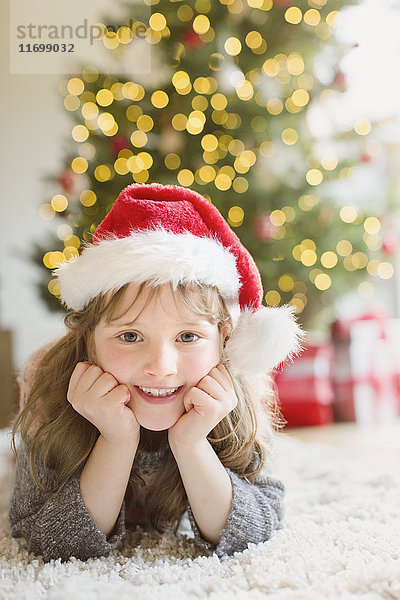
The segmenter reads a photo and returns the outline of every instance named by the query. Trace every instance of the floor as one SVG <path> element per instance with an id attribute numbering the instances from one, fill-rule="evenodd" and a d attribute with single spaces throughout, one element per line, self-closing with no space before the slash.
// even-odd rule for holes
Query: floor
<path id="1" fill-rule="evenodd" d="M 400 416 L 392 422 L 375 424 L 359 424 L 349 422 L 298 428 L 286 427 L 277 435 L 282 435 L 296 438 L 309 443 L 324 443 L 335 446 L 349 447 L 356 446 L 375 445 L 386 446 L 396 448 L 400 451 Z"/>

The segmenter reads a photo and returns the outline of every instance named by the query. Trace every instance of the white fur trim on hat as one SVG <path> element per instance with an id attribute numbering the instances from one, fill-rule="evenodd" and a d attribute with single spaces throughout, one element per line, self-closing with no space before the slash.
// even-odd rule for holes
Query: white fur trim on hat
<path id="1" fill-rule="evenodd" d="M 188 232 L 177 234 L 159 228 L 151 231 L 132 231 L 129 237 L 120 238 L 116 236 L 102 240 L 85 248 L 80 256 L 62 264 L 53 272 L 59 281 L 62 302 L 70 309 L 79 310 L 83 308 L 95 297 L 110 290 L 117 290 L 127 283 L 133 282 L 138 284 L 147 282 L 159 285 L 169 282 L 175 287 L 180 283 L 193 282 L 217 287 L 224 299 L 237 300 L 240 284 L 240 280 L 234 255 L 216 239 L 196 236 Z"/>
<path id="2" fill-rule="evenodd" d="M 226 354 L 232 369 L 250 374 L 255 374 L 270 371 L 284 361 L 290 360 L 301 351 L 301 344 L 304 334 L 297 323 L 293 313 L 294 307 L 286 305 L 281 307 L 264 307 L 253 313 L 249 309 L 242 310 L 238 322 L 234 328 L 231 336 L 226 345 Z"/>

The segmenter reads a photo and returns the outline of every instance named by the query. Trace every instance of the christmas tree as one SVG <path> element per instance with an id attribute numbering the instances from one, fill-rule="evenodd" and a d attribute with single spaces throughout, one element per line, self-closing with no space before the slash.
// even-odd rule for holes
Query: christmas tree
<path id="1" fill-rule="evenodd" d="M 73 117 L 72 140 L 62 173 L 48 178 L 52 192 L 40 208 L 43 218 L 60 220 L 56 237 L 36 247 L 35 260 L 43 266 L 42 294 L 51 309 L 61 310 L 57 280 L 51 278 L 51 270 L 80 251 L 82 240 L 88 241 L 123 187 L 133 182 L 175 184 L 192 187 L 214 202 L 254 257 L 262 274 L 266 305 L 293 304 L 301 320 L 308 328 L 323 310 L 334 306 L 334 299 L 371 275 L 378 276 L 382 261 L 376 237 L 381 227 L 379 215 L 369 214 L 354 205 L 343 205 L 334 185 L 338 181 L 345 182 L 356 163 L 366 159 L 365 143 L 373 124 L 360 118 L 351 131 L 339 131 L 321 140 L 309 126 L 313 108 L 342 93 L 347 83 L 338 66 L 344 51 L 334 37 L 336 11 L 348 2 L 317 0 L 294 2 L 287 0 L 147 0 L 149 19 L 131 19 L 138 14 L 138 5 L 125 6 L 126 20 L 113 26 L 108 18 L 102 42 L 121 61 L 141 28 L 154 65 L 153 76 L 141 82 L 132 65 L 132 75 L 117 76 L 102 73 L 98 65 L 84 66 L 60 85 L 65 107 Z M 322 51 L 332 59 L 324 65 L 330 74 L 328 83 L 318 76 L 315 61 Z M 352 150 L 343 154 L 336 150 L 344 143 Z"/>

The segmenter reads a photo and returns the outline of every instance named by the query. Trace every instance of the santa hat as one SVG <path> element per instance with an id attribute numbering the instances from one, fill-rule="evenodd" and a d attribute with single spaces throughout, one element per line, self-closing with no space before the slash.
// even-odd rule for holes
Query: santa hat
<path id="1" fill-rule="evenodd" d="M 259 272 L 252 257 L 229 226 L 215 206 L 198 193 L 190 189 L 178 186 L 154 184 L 130 184 L 120 194 L 112 208 L 96 230 L 92 244 L 85 246 L 80 256 L 63 263 L 54 272 L 60 283 L 61 300 L 68 309 L 81 310 L 94 298 L 111 290 L 116 291 L 129 282 L 159 285 L 169 282 L 175 287 L 180 283 L 193 283 L 216 286 L 232 314 L 237 310 L 239 315 L 225 350 L 232 368 L 253 374 L 269 371 L 298 352 L 302 334 L 293 314 L 293 308 L 288 306 L 267 308 L 262 306 L 263 290 Z"/>

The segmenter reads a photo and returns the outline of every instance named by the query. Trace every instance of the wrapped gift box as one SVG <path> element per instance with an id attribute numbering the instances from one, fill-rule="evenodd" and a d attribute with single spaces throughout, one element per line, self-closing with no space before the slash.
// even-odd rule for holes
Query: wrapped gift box
<path id="1" fill-rule="evenodd" d="M 368 313 L 357 318 L 335 322 L 332 333 L 335 349 L 335 359 L 332 377 L 335 394 L 334 411 L 335 421 L 356 421 L 362 423 L 372 423 L 390 421 L 400 412 L 399 408 L 400 338 L 400 320 L 391 318 L 383 313 Z"/>
<path id="2" fill-rule="evenodd" d="M 334 350 L 332 344 L 328 343 L 323 345 L 307 346 L 299 357 L 292 363 L 283 367 L 282 372 L 275 374 L 275 381 L 279 398 L 281 412 L 289 427 L 294 426 L 319 425 L 333 422 L 333 408 L 334 394 L 331 377 Z"/>

